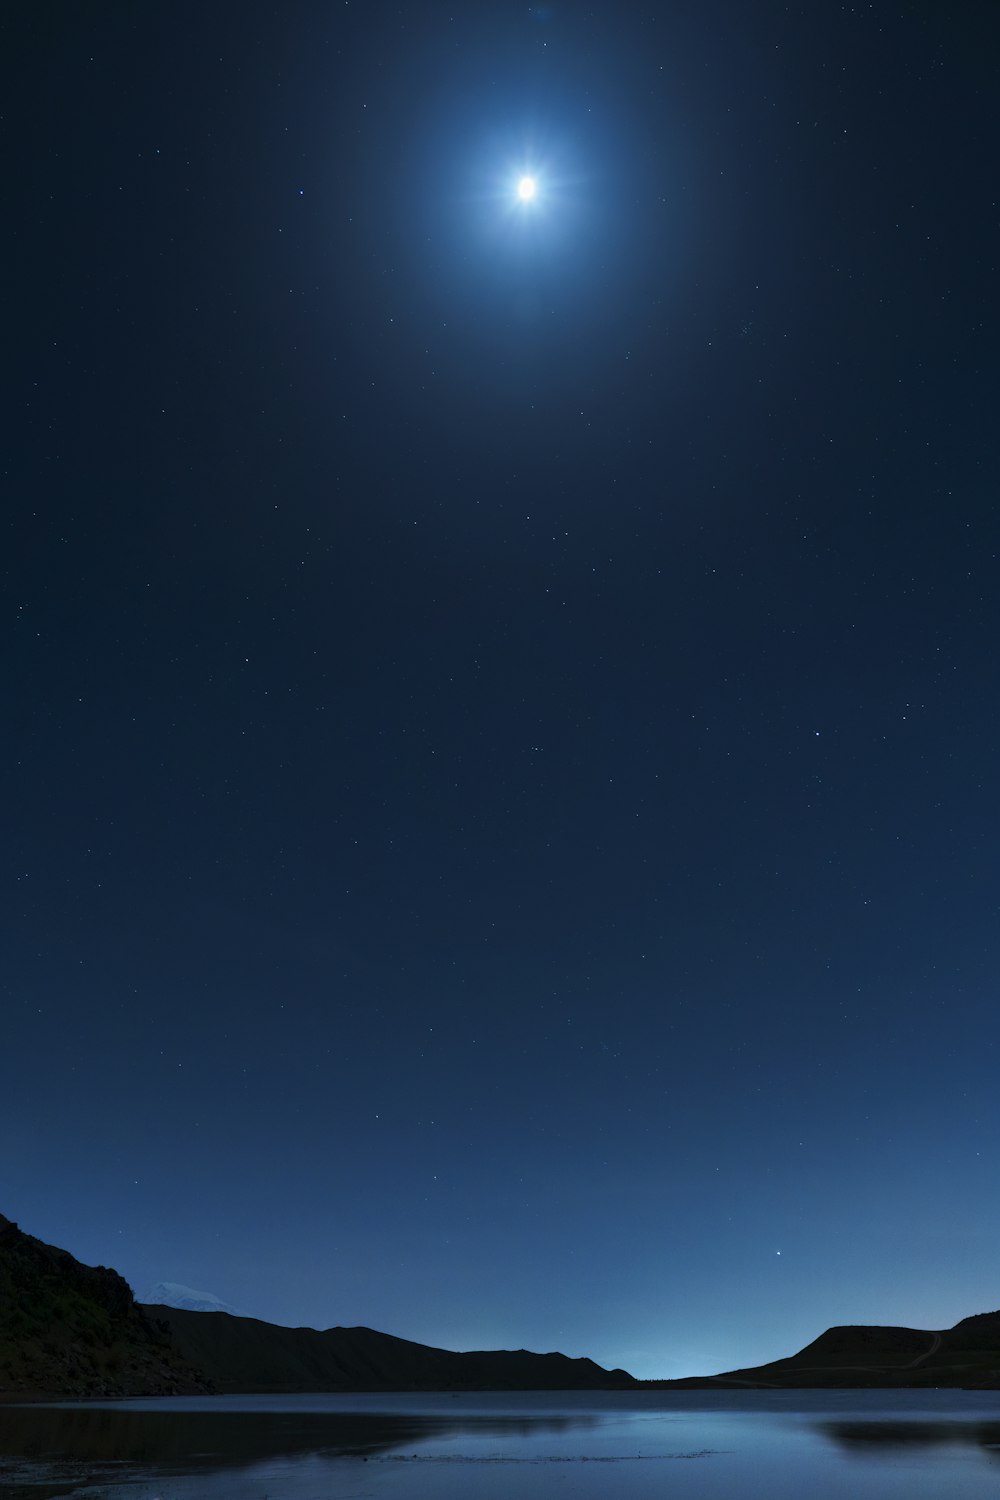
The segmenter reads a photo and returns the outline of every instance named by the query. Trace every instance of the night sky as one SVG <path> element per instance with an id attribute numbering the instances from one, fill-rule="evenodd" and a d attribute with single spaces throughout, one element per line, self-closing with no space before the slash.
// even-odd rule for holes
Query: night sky
<path id="1" fill-rule="evenodd" d="M 787 1354 L 838 1321 L 943 1326 L 1000 1304 L 998 601 L 997 12 L 993 2 L 456 4 L 328 0 L 31 4 L 5 7 L 3 618 L 0 1209 L 33 1234 L 120 1270 L 137 1289 L 178 1280 L 274 1322 L 366 1325 L 445 1347 L 558 1348 L 647 1376 L 703 1373 Z"/>

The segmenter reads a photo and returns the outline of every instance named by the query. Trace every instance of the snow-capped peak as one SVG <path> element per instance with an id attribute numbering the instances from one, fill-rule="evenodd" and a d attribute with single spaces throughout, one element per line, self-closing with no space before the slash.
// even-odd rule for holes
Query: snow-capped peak
<path id="1" fill-rule="evenodd" d="M 146 1295 L 139 1300 L 145 1304 L 165 1305 L 176 1309 L 203 1312 L 223 1312 L 238 1316 L 246 1316 L 235 1307 L 223 1301 L 210 1292 L 196 1290 L 181 1284 L 170 1282 L 159 1282 L 150 1288 Z"/>

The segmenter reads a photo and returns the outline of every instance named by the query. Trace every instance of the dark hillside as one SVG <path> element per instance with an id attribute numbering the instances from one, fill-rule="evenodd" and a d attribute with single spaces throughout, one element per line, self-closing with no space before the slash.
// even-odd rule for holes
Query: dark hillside
<path id="1" fill-rule="evenodd" d="M 66 1252 L 23 1233 L 16 1224 L 0 1214 L 0 1398 L 40 1394 L 74 1396 L 170 1394 L 203 1391 L 207 1387 L 194 1370 L 174 1351 L 168 1331 L 158 1325 L 136 1304 L 128 1284 L 114 1270 L 83 1265 Z"/>
<path id="2" fill-rule="evenodd" d="M 366 1328 L 290 1329 L 223 1313 L 198 1313 L 157 1306 L 149 1311 L 170 1328 L 176 1348 L 199 1367 L 220 1392 L 392 1390 L 490 1390 L 631 1388 L 636 1382 L 622 1370 L 608 1372 L 588 1359 L 572 1359 L 557 1353 L 539 1355 L 525 1351 L 492 1351 L 456 1353 L 417 1344 Z"/>
<path id="3" fill-rule="evenodd" d="M 674 1382 L 648 1382 L 658 1387 L 862 1388 L 1000 1388 L 1000 1311 L 965 1318 L 949 1330 L 938 1331 L 889 1326 L 848 1325 L 832 1327 L 795 1355 L 760 1366 L 734 1370 L 718 1376 L 700 1377 Z"/>

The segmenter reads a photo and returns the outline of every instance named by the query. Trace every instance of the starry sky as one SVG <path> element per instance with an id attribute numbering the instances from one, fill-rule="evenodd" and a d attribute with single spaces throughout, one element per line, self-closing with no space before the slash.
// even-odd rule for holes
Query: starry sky
<path id="1" fill-rule="evenodd" d="M 85 4 L 34 0 L 5 8 L 4 477 L 0 1209 L 31 1233 L 121 1271 L 140 1293 L 158 1279 L 187 1283 L 274 1322 L 365 1325 L 444 1347 L 554 1347 L 651 1377 L 703 1373 L 782 1356 L 838 1321 L 942 1326 L 1000 1304 L 998 1156 L 998 404 L 995 6 L 970 0 L 810 4 L 765 0 L 520 4 L 318 0 Z"/>

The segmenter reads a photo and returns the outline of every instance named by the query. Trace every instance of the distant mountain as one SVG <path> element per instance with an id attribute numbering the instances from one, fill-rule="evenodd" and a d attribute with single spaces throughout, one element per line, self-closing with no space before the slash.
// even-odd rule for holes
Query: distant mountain
<path id="1" fill-rule="evenodd" d="M 291 1329 L 217 1310 L 199 1311 L 162 1304 L 138 1306 L 126 1282 L 114 1270 L 84 1266 L 66 1252 L 23 1233 L 15 1223 L 0 1215 L 0 1399 L 48 1396 L 86 1397 L 218 1392 L 576 1390 L 673 1388 L 956 1387 L 1000 1389 L 1000 1311 L 965 1318 L 949 1330 L 936 1331 L 874 1326 L 837 1326 L 788 1358 L 719 1375 L 671 1381 L 636 1381 L 622 1369 L 608 1371 L 590 1360 L 518 1350 L 457 1353 L 414 1343 L 366 1328 Z M 219 1299 L 168 1282 L 161 1287 L 217 1309 Z"/>
<path id="2" fill-rule="evenodd" d="M 1000 1389 L 1000 1311 L 967 1317 L 950 1329 L 938 1331 L 889 1326 L 834 1326 L 794 1355 L 761 1366 L 734 1370 L 721 1375 L 672 1381 L 643 1382 L 644 1387 L 671 1388 L 923 1388 L 946 1387 Z"/>
<path id="3" fill-rule="evenodd" d="M 84 1266 L 66 1252 L 23 1233 L 16 1224 L 0 1215 L 0 1400 L 49 1396 L 80 1397 L 236 1392 L 595 1389 L 636 1387 L 636 1382 L 624 1370 L 606 1371 L 590 1360 L 521 1351 L 458 1353 L 424 1346 L 364 1328 L 290 1329 L 218 1311 L 194 1311 L 163 1305 L 139 1306 L 123 1278 L 111 1269 Z M 173 1284 L 174 1289 L 216 1303 L 216 1299 Z"/>
<path id="4" fill-rule="evenodd" d="M 139 1301 L 143 1304 L 155 1304 L 177 1309 L 198 1312 L 225 1312 L 235 1316 L 244 1316 L 241 1310 L 223 1301 L 211 1293 L 196 1290 L 181 1284 L 170 1282 L 158 1282 Z"/>
<path id="5" fill-rule="evenodd" d="M 168 1330 L 152 1321 L 135 1303 L 129 1286 L 114 1270 L 84 1266 L 66 1252 L 23 1233 L 16 1224 L 0 1214 L 0 1397 L 46 1395 L 81 1397 L 205 1392 L 206 1384 L 174 1348 Z"/>
<path id="6" fill-rule="evenodd" d="M 176 1350 L 202 1371 L 220 1393 L 343 1391 L 635 1389 L 638 1383 L 623 1370 L 608 1371 L 587 1358 L 571 1358 L 559 1353 L 537 1354 L 522 1350 L 457 1353 L 417 1344 L 366 1328 L 293 1329 L 224 1314 L 202 1314 L 158 1306 L 148 1310 L 170 1329 Z"/>

